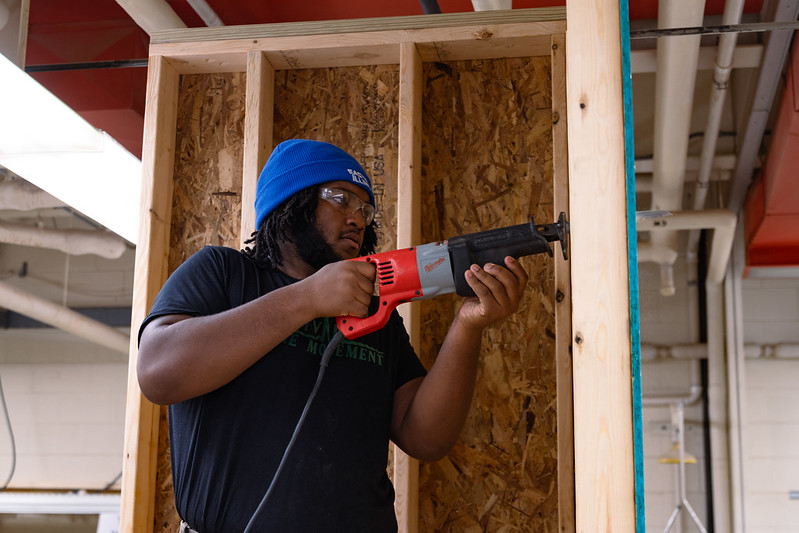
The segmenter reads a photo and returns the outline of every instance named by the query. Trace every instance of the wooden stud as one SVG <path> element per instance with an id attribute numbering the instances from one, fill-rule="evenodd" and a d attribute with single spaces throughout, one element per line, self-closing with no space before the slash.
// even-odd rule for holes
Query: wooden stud
<path id="1" fill-rule="evenodd" d="M 414 43 L 402 43 L 400 50 L 398 178 L 397 189 L 397 248 L 405 248 L 421 244 L 421 162 L 422 86 L 422 59 Z M 412 533 L 418 532 L 418 500 L 419 466 L 418 461 L 410 457 L 395 446 L 394 451 L 394 481 L 397 495 L 395 505 L 400 533 Z M 418 351 L 421 346 L 421 311 L 419 302 L 412 302 L 399 308 L 414 347 Z"/>
<path id="2" fill-rule="evenodd" d="M 569 201 L 571 217 L 571 258 L 573 355 L 575 514 L 577 531 L 636 531 L 634 470 L 629 291 L 625 177 L 625 142 L 623 116 L 621 44 L 619 5 L 615 0 L 568 0 L 567 5 L 567 25 L 566 50 L 569 168 Z"/>
<path id="3" fill-rule="evenodd" d="M 256 229 L 254 204 L 258 177 L 272 149 L 273 143 L 274 99 L 274 69 L 264 54 L 260 52 L 252 51 L 247 54 L 246 104 L 244 134 L 244 156 L 242 181 L 241 226 L 240 238 L 242 249 L 245 242 Z"/>
<path id="4" fill-rule="evenodd" d="M 144 398 L 139 387 L 136 373 L 138 328 L 146 316 L 168 274 L 167 260 L 168 256 L 172 193 L 172 178 L 175 156 L 175 132 L 179 75 L 164 57 L 150 56 L 144 129 L 142 196 L 139 241 L 136 252 L 134 286 L 132 308 L 132 324 L 128 382 L 120 526 L 120 530 L 129 533 L 152 532 L 154 511 L 154 496 L 157 459 L 159 408 Z"/>
<path id="5" fill-rule="evenodd" d="M 555 343 L 557 394 L 558 494 L 559 532 L 574 531 L 574 448 L 573 415 L 571 339 L 571 291 L 569 263 L 556 250 L 555 255 Z M 553 193 L 554 213 L 556 217 L 563 211 L 569 220 L 568 140 L 568 126 L 566 118 L 566 39 L 564 34 L 552 35 L 552 117 L 554 189 Z"/>

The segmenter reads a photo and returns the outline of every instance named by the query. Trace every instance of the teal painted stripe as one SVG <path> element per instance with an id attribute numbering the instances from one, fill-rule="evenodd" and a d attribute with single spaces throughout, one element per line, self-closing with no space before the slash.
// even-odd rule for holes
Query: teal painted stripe
<path id="1" fill-rule="evenodd" d="M 627 0 L 620 0 L 620 12 L 624 117 L 627 212 L 629 287 L 630 301 L 631 361 L 634 444 L 636 526 L 637 533 L 645 533 L 645 520 L 642 413 L 641 371 L 639 295 L 638 290 L 639 282 L 638 271 L 635 185 L 633 111 L 631 80 L 629 10 Z"/>

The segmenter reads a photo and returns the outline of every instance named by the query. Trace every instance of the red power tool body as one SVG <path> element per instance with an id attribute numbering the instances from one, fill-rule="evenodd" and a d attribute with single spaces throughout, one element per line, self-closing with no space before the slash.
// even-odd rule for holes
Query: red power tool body
<path id="1" fill-rule="evenodd" d="M 553 255 L 549 242 L 560 241 L 564 259 L 567 255 L 569 224 L 562 212 L 556 223 L 536 226 L 532 218 L 529 223 L 458 236 L 439 242 L 355 258 L 350 260 L 372 262 L 376 265 L 378 290 L 378 310 L 373 314 L 364 318 L 349 316 L 337 316 L 337 326 L 347 339 L 353 339 L 381 328 L 386 324 L 392 311 L 401 303 L 430 298 L 439 295 L 454 292 L 462 296 L 475 296 L 465 280 L 464 273 L 473 264 L 484 265 L 489 262 L 504 266 L 504 257 L 511 256 L 515 258 L 542 253 Z"/>

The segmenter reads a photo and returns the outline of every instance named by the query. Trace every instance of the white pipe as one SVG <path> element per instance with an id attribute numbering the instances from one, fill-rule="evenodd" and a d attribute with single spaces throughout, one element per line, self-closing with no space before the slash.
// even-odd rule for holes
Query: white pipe
<path id="1" fill-rule="evenodd" d="M 119 258 L 126 251 L 126 245 L 123 239 L 108 231 L 69 229 L 54 229 L 40 228 L 27 225 L 4 222 L 0 222 L 0 242 L 28 246 L 55 249 L 71 255 L 79 255 L 92 254 L 111 259 Z"/>
<path id="2" fill-rule="evenodd" d="M 737 42 L 737 32 L 720 34 L 716 62 L 713 75 L 713 88 L 710 99 L 709 110 L 703 141 L 703 146 L 700 158 L 699 172 L 695 187 L 693 210 L 700 210 L 704 208 L 706 200 L 708 185 L 713 165 L 725 99 L 732 67 L 733 56 Z M 744 0 L 727 0 L 722 19 L 722 25 L 734 25 L 740 23 L 744 4 Z"/>
<path id="3" fill-rule="evenodd" d="M 677 251 L 662 245 L 656 245 L 649 242 L 642 242 L 638 244 L 638 262 L 656 262 L 660 263 L 665 262 L 669 262 L 673 263 L 677 257 Z"/>
<path id="4" fill-rule="evenodd" d="M 224 24 L 210 5 L 204 0 L 187 0 L 188 3 L 200 17 L 206 25 L 210 27 L 215 26 L 224 26 Z"/>
<path id="5" fill-rule="evenodd" d="M 685 405 L 693 405 L 701 398 L 702 392 L 702 387 L 700 381 L 699 359 L 695 359 L 692 363 L 692 379 L 691 384 L 687 393 L 674 395 L 647 395 L 642 397 L 642 402 L 644 406 L 667 406 L 679 402 Z"/>
<path id="6" fill-rule="evenodd" d="M 23 182 L 16 180 L 8 180 L 0 182 L 0 209 L 29 210 L 44 208 L 49 208 L 64 207 L 65 204 L 50 194 L 40 189 L 26 186 Z"/>
<path id="7" fill-rule="evenodd" d="M 651 174 L 639 174 L 636 170 L 635 187 L 635 193 L 651 193 L 653 190 L 653 179 Z M 710 177 L 710 181 L 729 181 L 731 177 L 732 172 L 729 170 L 715 168 Z M 696 181 L 691 175 L 694 171 L 686 170 L 686 174 L 685 185 L 689 184 Z"/>
<path id="8" fill-rule="evenodd" d="M 659 359 L 702 359 L 707 358 L 707 345 L 699 343 L 690 344 L 665 345 L 646 343 L 641 343 L 642 361 L 653 361 Z M 743 348 L 746 359 L 799 359 L 799 343 L 787 342 L 779 342 L 777 343 L 746 343 Z"/>
<path id="9" fill-rule="evenodd" d="M 139 26 L 149 35 L 156 31 L 178 28 L 184 28 L 187 26 L 174 11 L 165 0 L 117 0 L 117 2 L 128 14 L 134 21 Z"/>
<path id="10" fill-rule="evenodd" d="M 500 10 L 507 10 L 512 9 L 512 0 L 472 0 L 472 4 L 475 11 Z"/>
<path id="11" fill-rule="evenodd" d="M 729 435 L 727 429 L 729 425 L 727 402 L 727 367 L 725 357 L 725 333 L 723 313 L 724 300 L 721 284 L 706 282 L 708 353 L 708 403 L 712 465 L 711 465 L 713 489 L 712 495 L 714 512 L 714 525 L 716 531 L 731 531 L 731 488 L 729 442 Z"/>
<path id="12" fill-rule="evenodd" d="M 746 267 L 744 231 L 740 226 L 736 233 L 736 239 L 728 274 L 724 283 L 725 297 L 726 338 L 728 401 L 728 417 L 727 424 L 729 435 L 728 441 L 730 481 L 730 513 L 732 524 L 731 533 L 741 533 L 746 530 L 745 509 L 745 474 L 746 460 L 744 451 L 746 436 L 746 384 L 745 353 L 743 335 L 743 315 L 742 276 Z"/>
<path id="13" fill-rule="evenodd" d="M 737 154 L 717 154 L 712 160 L 712 168 L 720 170 L 726 170 L 730 171 L 734 170 L 737 160 Z M 636 177 L 640 174 L 651 174 L 654 170 L 654 163 L 652 158 L 636 158 L 634 162 Z M 698 172 L 700 167 L 700 158 L 696 156 L 687 156 L 685 163 L 685 172 Z"/>
<path id="14" fill-rule="evenodd" d="M 84 316 L 68 308 L 62 307 L 51 302 L 26 292 L 4 282 L 0 282 L 0 306 L 32 318 L 118 352 L 127 354 L 129 350 L 129 337 L 111 327 Z"/>
<path id="15" fill-rule="evenodd" d="M 700 210 L 705 207 L 712 167 L 716 149 L 730 75 L 732 70 L 732 63 L 738 35 L 736 32 L 722 34 L 719 38 L 718 48 L 713 77 L 713 88 L 711 92 L 708 115 L 704 134 L 702 151 L 700 155 L 700 165 L 694 191 L 693 210 Z M 727 0 L 722 19 L 722 25 L 734 25 L 740 23 L 744 4 L 744 0 Z M 696 255 L 700 237 L 700 231 L 694 230 L 689 233 L 687 248 L 689 256 Z"/>
<path id="16" fill-rule="evenodd" d="M 653 151 L 653 188 L 651 210 L 677 211 L 682 207 L 685 171 L 700 43 L 700 35 L 663 37 L 657 40 L 657 67 L 655 97 L 655 125 Z M 663 0 L 659 3 L 658 28 L 693 27 L 702 25 L 705 1 L 691 1 Z M 678 235 L 674 232 L 663 232 L 651 235 L 653 244 L 678 250 Z M 674 294 L 673 288 L 665 285 L 660 287 L 662 295 Z M 662 263 L 661 270 L 671 270 L 674 263 Z"/>
<path id="17" fill-rule="evenodd" d="M 638 244 L 638 262 L 657 262 L 660 266 L 660 274 L 661 280 L 660 285 L 662 294 L 666 295 L 670 295 L 674 294 L 675 290 L 673 271 L 671 267 L 675 262 L 677 258 L 677 251 L 661 243 L 654 244 L 650 242 L 643 242 Z"/>
<path id="18" fill-rule="evenodd" d="M 764 344 L 757 344 L 747 343 L 744 348 L 745 350 L 745 357 L 749 359 L 765 358 L 786 359 L 795 359 L 799 358 L 799 343 L 786 343 Z"/>
<path id="19" fill-rule="evenodd" d="M 707 282 L 717 284 L 723 281 L 730 252 L 734 238 L 737 219 L 734 213 L 723 209 L 712 209 L 714 210 L 674 212 L 671 216 L 655 219 L 646 219 L 637 221 L 637 230 L 642 231 L 652 231 L 653 241 L 655 236 L 664 231 L 674 232 L 678 230 L 705 229 L 714 229 L 710 258 L 708 263 Z"/>

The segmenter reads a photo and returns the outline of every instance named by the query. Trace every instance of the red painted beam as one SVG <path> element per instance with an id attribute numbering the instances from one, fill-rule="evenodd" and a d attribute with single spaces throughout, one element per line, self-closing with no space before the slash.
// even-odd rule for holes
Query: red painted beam
<path id="1" fill-rule="evenodd" d="M 762 170 L 748 194 L 745 206 L 745 229 L 748 252 L 747 262 L 749 266 L 787 266 L 799 265 L 799 45 L 794 42 L 782 98 L 772 136 L 771 145 Z"/>

